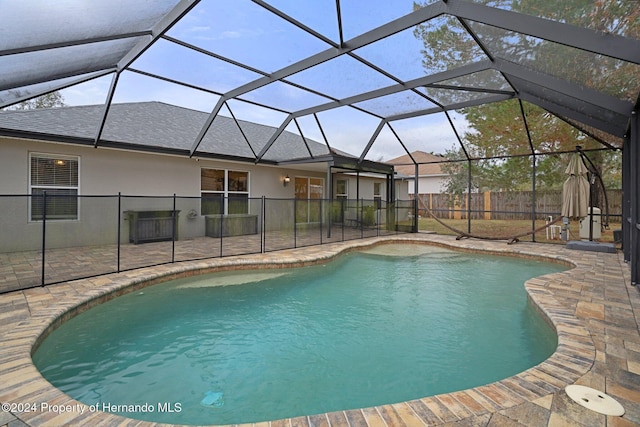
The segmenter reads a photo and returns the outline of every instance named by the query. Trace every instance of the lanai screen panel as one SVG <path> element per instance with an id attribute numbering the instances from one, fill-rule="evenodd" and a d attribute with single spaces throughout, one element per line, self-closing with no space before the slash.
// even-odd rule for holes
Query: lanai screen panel
<path id="1" fill-rule="evenodd" d="M 621 134 L 625 132 L 628 124 L 628 116 L 613 111 L 550 89 L 538 86 L 521 78 L 511 77 L 511 81 L 515 82 L 522 94 L 528 94 L 548 102 L 549 106 L 553 105 L 557 106 L 554 110 L 560 113 L 564 110 L 568 116 L 572 112 L 576 113 L 585 122 L 599 123 L 600 127 L 607 129 L 613 134 L 617 133 Z"/>
<path id="2" fill-rule="evenodd" d="M 265 105 L 284 111 L 291 112 L 308 108 L 333 101 L 331 99 L 318 94 L 281 81 L 276 81 L 238 97 L 239 99 L 256 102 Z"/>
<path id="3" fill-rule="evenodd" d="M 57 131 L 56 137 L 82 138 L 78 143 L 132 148 L 184 155 L 235 155 L 249 161 L 277 162 L 334 150 L 347 153 L 355 159 L 377 159 L 380 147 L 386 153 L 397 139 L 404 151 L 422 147 L 429 152 L 444 141 L 456 151 L 456 158 L 491 157 L 467 162 L 478 176 L 479 168 L 509 162 L 522 166 L 513 170 L 527 174 L 535 153 L 555 154 L 571 141 L 558 142 L 536 118 L 541 117 L 564 123 L 554 127 L 568 133 L 568 125 L 580 129 L 574 139 L 589 148 L 620 148 L 625 143 L 637 144 L 637 136 L 628 130 L 638 107 L 640 88 L 640 9 L 637 1 L 553 0 L 319 0 L 311 2 L 282 0 L 56 0 L 6 0 L 2 2 L 0 34 L 0 108 L 50 91 L 76 88 L 72 84 L 101 80 L 101 90 L 91 106 L 73 106 L 56 112 L 38 111 L 26 121 L 16 111 L 0 113 L 0 134 Z M 465 120 L 473 113 L 502 130 L 500 144 L 476 150 L 483 141 Z M 148 100 L 149 110 L 132 114 L 111 101 Z M 505 108 L 513 112 L 511 123 L 494 116 L 491 111 Z M 319 141 L 316 146 L 303 139 L 305 126 Z M 433 117 L 448 136 L 428 129 L 432 124 Z M 138 123 L 159 123 L 153 132 L 146 132 Z M 126 137 L 115 140 L 115 128 L 128 130 Z M 180 121 L 185 108 L 198 113 Z M 636 202 L 635 186 L 630 185 L 632 202 Z M 65 119 L 66 113 L 75 113 L 76 121 Z M 224 139 L 227 129 L 234 142 Z M 144 146 L 154 139 L 155 147 Z M 104 79 L 112 81 L 105 90 Z M 268 125 L 257 130 L 256 123 Z"/>
<path id="4" fill-rule="evenodd" d="M 461 115 L 472 115 L 476 118 L 476 122 L 485 130 L 496 130 L 493 141 L 475 129 L 470 130 L 463 135 L 463 145 L 470 156 L 476 158 L 488 157 L 492 158 L 527 155 L 532 153 L 532 148 L 527 135 L 524 119 L 521 114 L 520 106 L 517 100 L 513 99 L 504 101 L 476 106 L 460 111 Z"/>
<path id="5" fill-rule="evenodd" d="M 463 153 L 460 149 L 460 143 L 456 131 L 461 138 L 467 129 L 464 119 L 458 114 L 454 112 L 449 112 L 450 123 L 445 113 L 440 113 L 418 116 L 394 121 L 390 122 L 390 126 L 402 142 L 407 152 L 421 151 L 429 153 L 448 153 L 448 157 L 457 160 L 461 160 L 465 158 Z M 400 152 L 398 155 L 405 154 Z"/>
<path id="6" fill-rule="evenodd" d="M 340 6 L 342 21 L 342 28 L 345 40 L 351 39 L 363 33 L 370 31 L 398 18 L 406 15 L 414 10 L 414 7 L 420 7 L 424 5 L 435 3 L 435 0 L 425 0 L 420 6 L 415 6 L 413 0 L 397 0 L 393 1 L 383 0 L 371 0 L 364 2 L 356 0 L 340 0 Z"/>
<path id="7" fill-rule="evenodd" d="M 305 7 L 300 7 L 299 3 L 295 1 L 285 0 L 269 0 L 267 3 L 298 22 L 325 37 L 331 40 L 336 44 L 340 44 L 340 29 L 338 23 L 338 13 L 335 0 L 315 0 L 310 2 L 306 2 Z"/>
<path id="8" fill-rule="evenodd" d="M 173 106 L 177 106 L 188 109 L 205 112 L 209 109 L 209 106 L 216 103 L 220 96 L 214 93 L 187 86 L 173 82 L 167 81 L 131 71 L 126 71 L 121 73 L 114 94 L 112 105 L 124 103 L 137 102 L 161 102 Z M 151 122 L 137 122 L 137 126 L 143 128 L 149 126 L 142 126 L 142 124 Z M 150 120 L 155 118 L 149 117 Z"/>
<path id="9" fill-rule="evenodd" d="M 501 9 L 513 11 L 575 26 L 587 28 L 597 31 L 628 37 L 639 38 L 640 28 L 637 24 L 640 20 L 640 10 L 636 1 L 626 1 L 604 2 L 588 0 L 573 2 L 550 0 L 531 0 L 527 1 L 509 0 L 470 0 L 476 3 L 487 5 Z"/>
<path id="10" fill-rule="evenodd" d="M 624 139 L 618 136 L 610 134 L 599 129 L 581 122 L 574 120 L 570 118 L 559 116 L 564 120 L 581 131 L 588 135 L 590 135 L 600 141 L 604 141 L 614 147 L 621 150 L 623 147 Z"/>
<path id="11" fill-rule="evenodd" d="M 200 2 L 191 13 L 168 31 L 167 35 L 176 38 L 240 63 L 268 73 L 275 71 L 331 47 L 322 41 L 249 0 L 206 0 Z"/>
<path id="12" fill-rule="evenodd" d="M 43 2 L 35 0 L 7 0 L 2 3 L 2 25 L 0 29 L 0 53 L 2 60 L 2 71 L 0 79 L 0 90 L 15 89 L 26 86 L 88 73 L 113 67 L 142 40 L 149 39 L 152 28 L 177 4 L 178 0 L 153 0 L 142 2 L 131 2 L 124 0 L 89 2 L 78 0 Z"/>
<path id="13" fill-rule="evenodd" d="M 146 78 L 139 89 L 147 89 L 147 79 L 156 79 L 175 86 L 171 90 L 151 91 L 147 99 L 187 105 L 209 115 L 193 140 L 180 143 L 194 148 L 217 114 L 230 113 L 217 107 L 243 101 L 244 106 L 237 114 L 247 121 L 279 116 L 271 125 L 276 129 L 288 126 L 284 121 L 349 105 L 375 122 L 374 131 L 383 120 L 397 120 L 472 107 L 517 97 L 546 109 L 572 123 L 606 133 L 609 139 L 623 136 L 640 90 L 640 62 L 633 53 L 640 37 L 640 13 L 634 2 L 584 2 L 489 0 L 360 1 L 356 0 L 304 2 L 244 0 L 152 0 L 133 3 L 127 0 L 42 2 L 34 0 L 9 0 L 3 3 L 3 25 L 0 29 L 0 105 L 4 106 L 43 92 L 60 89 L 93 77 L 119 75 L 114 100 L 127 100 L 129 70 Z M 365 149 L 375 137 L 369 125 L 366 132 L 359 132 L 357 123 L 348 137 L 344 127 L 334 145 Z M 625 46 L 624 55 L 600 43 L 594 50 L 576 40 L 576 34 L 586 34 L 588 39 L 611 35 Z M 193 95 L 187 103 L 184 94 L 202 92 L 208 96 Z M 111 102 L 110 96 L 102 97 L 94 103 Z M 571 36 L 566 38 L 561 30 L 565 25 Z M 99 118 L 94 135 L 103 123 Z"/>
<path id="14" fill-rule="evenodd" d="M 397 82 L 350 56 L 343 55 L 297 73 L 287 78 L 287 80 L 337 99 L 345 98 L 396 84 Z"/>
<path id="15" fill-rule="evenodd" d="M 165 39 L 160 39 L 132 64 L 131 68 L 162 77 L 219 93 L 223 93 L 261 77 L 261 74 L 228 62 L 216 57 L 176 43 Z"/>
<path id="16" fill-rule="evenodd" d="M 387 117 L 424 110 L 439 108 L 435 104 L 426 97 L 419 94 L 413 91 L 404 91 L 381 97 L 380 97 L 354 104 L 356 106 L 381 117 Z"/>
<path id="17" fill-rule="evenodd" d="M 53 2 L 43 2 L 39 0 L 3 0 L 2 5 L 2 30 L 0 40 L 0 50 L 17 49 L 25 50 L 43 46 L 84 43 L 91 40 L 122 37 L 139 32 L 148 31 L 170 11 L 180 1 L 176 0 L 149 0 L 142 2 L 132 2 L 128 0 L 88 1 L 80 0 L 57 0 Z"/>
<path id="18" fill-rule="evenodd" d="M 450 79 L 442 80 L 438 82 L 439 85 L 448 86 L 453 86 L 462 89 L 484 89 L 488 91 L 497 91 L 514 92 L 512 87 L 505 78 L 503 74 L 496 70 L 491 69 L 481 71 Z"/>
<path id="19" fill-rule="evenodd" d="M 561 44 L 479 23 L 470 21 L 469 24 L 471 28 L 494 55 L 503 59 L 573 83 L 611 95 L 623 100 L 635 102 L 640 88 L 640 80 L 632 78 L 640 76 L 640 65 L 631 64 L 621 60 L 567 46 Z"/>
<path id="20" fill-rule="evenodd" d="M 423 48 L 422 43 L 414 34 L 415 28 L 410 28 L 358 49 L 356 49 L 353 53 L 379 67 L 403 81 L 408 81 L 426 75 L 427 72 L 423 63 L 423 56 L 421 52 Z M 394 51 L 394 55 L 389 53 Z"/>
<path id="21" fill-rule="evenodd" d="M 481 101 L 492 96 L 493 92 L 486 92 L 471 90 L 457 89 L 451 89 L 434 86 L 426 86 L 419 89 L 426 96 L 445 107 L 455 104 L 476 101 Z"/>
<path id="22" fill-rule="evenodd" d="M 431 74 L 447 70 L 483 60 L 489 58 L 468 32 L 456 18 L 448 15 L 442 15 L 420 24 L 412 29 L 412 36 L 418 40 L 421 48 L 417 55 L 421 63 L 425 74 Z"/>
<path id="23" fill-rule="evenodd" d="M 99 71 L 84 75 L 76 76 L 55 80 L 48 80 L 44 82 L 32 85 L 23 86 L 18 88 L 9 88 L 0 92 L 0 105 L 7 105 L 34 97 L 38 94 L 49 92 L 75 85 L 80 81 L 84 82 L 104 75 L 104 73 Z"/>
<path id="24" fill-rule="evenodd" d="M 581 146 L 586 150 L 605 148 L 602 144 L 595 139 L 571 125 L 566 120 L 561 117 L 550 114 L 543 109 L 531 103 L 523 102 L 523 107 L 533 146 L 536 153 L 550 154 L 555 152 L 574 151 L 577 144 Z"/>
<path id="25" fill-rule="evenodd" d="M 138 44 L 144 37 L 136 37 L 124 39 L 112 40 L 95 43 L 76 45 L 11 55 L 11 61 L 3 61 L 2 73 L 3 77 L 0 83 L 0 90 L 4 90 L 21 87 L 25 85 L 37 84 L 50 80 L 61 79 L 116 67 L 119 60 Z"/>

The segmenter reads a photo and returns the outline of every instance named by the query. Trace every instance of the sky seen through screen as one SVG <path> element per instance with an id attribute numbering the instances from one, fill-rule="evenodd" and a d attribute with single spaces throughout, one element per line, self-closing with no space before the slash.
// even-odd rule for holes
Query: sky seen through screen
<path id="1" fill-rule="evenodd" d="M 331 48 L 330 44 L 277 17 L 265 9 L 247 0 L 242 1 L 243 7 L 225 2 L 207 0 L 199 3 L 195 9 L 167 32 L 167 36 L 215 53 L 259 71 L 270 73 L 295 63 L 309 56 Z M 262 74 L 187 48 L 165 39 L 160 39 L 132 64 L 133 69 L 181 81 L 216 93 L 210 93 L 126 70 L 120 76 L 113 100 L 114 103 L 157 101 L 210 113 L 221 94 L 260 78 Z M 362 92 L 395 85 L 395 81 L 348 55 L 343 55 L 291 76 L 286 80 L 330 96 L 334 99 L 281 82 L 275 82 L 244 94 L 239 98 L 250 102 L 230 101 L 229 106 L 237 119 L 278 127 L 290 112 L 324 104 Z M 358 56 L 405 79 L 419 78 L 426 74 L 423 68 L 421 50 L 424 46 L 409 29 L 354 51 Z M 380 122 L 380 118 L 351 107 L 343 107 L 318 113 L 319 120 L 331 147 L 358 156 L 366 146 Z M 410 119 L 392 121 L 392 127 L 409 151 L 419 150 L 441 154 L 459 144 L 445 114 L 437 113 Z M 363 9 L 357 1 L 340 2 L 343 33 L 345 41 L 413 11 L 413 1 L 391 2 L 376 0 Z M 339 43 L 339 29 L 334 1 L 297 2 L 286 0 L 274 0 L 269 3 L 333 42 Z M 384 116 L 420 108 L 435 108 L 434 104 L 410 91 L 404 91 L 385 98 L 366 101 L 356 106 Z M 61 91 L 66 105 L 104 104 L 112 79 L 111 74 Z M 406 153 L 391 130 L 385 126 L 366 157 L 371 160 L 388 160 Z M 298 122 L 304 136 L 320 142 L 324 141 L 313 115 L 299 117 Z M 467 127 L 464 117 L 454 112 L 450 112 L 458 133 L 463 134 Z M 288 113 L 257 106 L 253 103 L 278 107 Z M 293 121 L 286 130 L 299 133 Z M 220 114 L 230 116 L 229 110 L 222 107 Z"/>

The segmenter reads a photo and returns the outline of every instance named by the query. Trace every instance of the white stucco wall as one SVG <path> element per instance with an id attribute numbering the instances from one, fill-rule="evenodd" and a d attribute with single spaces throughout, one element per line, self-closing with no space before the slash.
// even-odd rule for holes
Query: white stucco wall
<path id="1" fill-rule="evenodd" d="M 337 184 L 337 180 L 347 180 L 348 184 L 348 199 L 354 199 L 374 200 L 374 183 L 381 183 L 381 191 L 380 195 L 382 200 L 386 200 L 387 193 L 386 186 L 386 179 L 383 177 L 373 177 L 364 175 L 360 175 L 358 188 L 358 178 L 354 175 L 348 175 L 336 174 L 333 178 L 334 197 L 336 196 Z"/>
<path id="2" fill-rule="evenodd" d="M 146 210 L 174 210 L 173 194 L 177 195 L 175 209 L 179 211 L 178 239 L 186 239 L 204 236 L 205 220 L 200 211 L 201 168 L 224 169 L 249 172 L 249 197 L 259 199 L 263 196 L 270 200 L 266 205 L 267 229 L 278 226 L 278 221 L 288 224 L 293 222 L 295 204 L 289 201 L 295 197 L 295 177 L 320 177 L 324 184 L 324 198 L 328 198 L 328 185 L 325 172 L 317 169 L 309 170 L 260 165 L 250 163 L 188 158 L 176 156 L 56 143 L 5 138 L 0 138 L 0 253 L 28 250 L 40 250 L 42 243 L 42 221 L 30 221 L 28 195 L 30 191 L 29 162 L 31 153 L 50 155 L 77 156 L 79 160 L 79 215 L 77 220 L 47 221 L 46 248 L 75 246 L 117 244 L 120 225 L 120 242 L 129 242 L 129 225 L 126 212 Z M 386 201 L 386 178 L 361 175 L 358 195 L 355 175 L 334 175 L 333 180 L 342 179 L 348 179 L 348 198 L 374 200 L 374 182 L 381 183 L 381 199 Z M 406 183 L 396 183 L 397 199 L 407 200 Z M 259 200 L 249 202 L 249 212 L 260 216 L 262 205 Z M 287 174 L 292 182 L 285 187 L 282 180 Z M 285 203 L 291 203 L 291 209 L 287 209 Z"/>
<path id="3" fill-rule="evenodd" d="M 407 181 L 396 181 L 396 199 L 403 200 L 409 200 L 408 183 Z"/>
<path id="4" fill-rule="evenodd" d="M 213 168 L 250 171 L 250 197 L 293 197 L 294 191 L 293 186 L 283 187 L 282 179 L 286 174 L 290 176 L 299 175 L 325 177 L 327 174 L 266 166 L 258 166 L 248 163 L 188 158 L 165 155 L 69 145 L 0 138 L 0 194 L 27 194 L 29 190 L 29 153 L 55 154 L 75 156 L 79 156 L 80 166 L 80 195 L 113 195 L 119 192 L 126 195 L 169 196 L 175 193 L 179 196 L 200 196 L 200 168 Z"/>
<path id="5" fill-rule="evenodd" d="M 441 193 L 444 189 L 446 176 L 427 176 L 425 177 L 419 177 L 418 190 L 420 194 L 437 193 Z M 415 194 L 415 189 L 414 180 L 410 179 L 408 182 L 408 194 Z"/>
<path id="6" fill-rule="evenodd" d="M 173 210 L 173 193 L 178 196 L 176 209 L 181 211 L 179 219 L 179 238 L 190 238 L 204 235 L 204 217 L 200 216 L 200 200 L 192 197 L 200 197 L 200 168 L 230 169 L 249 172 L 249 193 L 251 198 L 294 198 L 294 185 L 283 186 L 282 181 L 285 175 L 294 176 L 313 176 L 326 179 L 325 173 L 258 165 L 248 163 L 192 159 L 174 156 L 135 152 L 24 140 L 0 138 L 0 196 L 0 252 L 40 249 L 42 225 L 41 221 L 30 221 L 28 199 L 23 196 L 29 194 L 29 153 L 74 156 L 79 156 L 79 195 L 84 196 L 115 196 L 111 197 L 84 197 L 80 199 L 79 220 L 47 222 L 47 247 L 75 246 L 117 243 L 118 200 L 116 196 L 120 192 L 124 196 L 167 196 L 159 198 L 122 197 L 120 212 L 131 210 Z M 128 241 L 128 224 L 123 214 L 121 226 L 121 241 Z M 198 215 L 194 218 L 188 218 L 187 213 L 194 209 Z M 259 209 L 260 203 L 250 203 L 250 210 Z M 4 195 L 22 195 L 13 197 Z"/>

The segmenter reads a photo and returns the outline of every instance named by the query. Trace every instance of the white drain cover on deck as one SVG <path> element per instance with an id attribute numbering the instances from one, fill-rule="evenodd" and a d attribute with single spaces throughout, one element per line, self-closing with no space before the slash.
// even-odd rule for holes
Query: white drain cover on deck
<path id="1" fill-rule="evenodd" d="M 578 385 L 570 385 L 565 388 L 565 390 L 568 396 L 573 400 L 584 407 L 602 414 L 616 416 L 621 416 L 626 412 L 619 402 L 604 393 L 589 387 Z"/>

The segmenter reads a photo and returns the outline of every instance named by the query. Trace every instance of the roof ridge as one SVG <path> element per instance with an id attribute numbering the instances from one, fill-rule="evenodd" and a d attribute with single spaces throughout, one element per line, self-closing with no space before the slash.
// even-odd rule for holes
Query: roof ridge
<path id="1" fill-rule="evenodd" d="M 183 127 L 191 125 L 197 131 L 194 126 L 202 126 L 209 113 L 160 101 L 139 101 L 135 102 L 112 103 L 108 115 L 115 121 L 109 123 L 120 123 L 117 131 L 107 125 L 101 138 L 117 143 L 123 142 L 145 146 L 155 146 L 170 149 L 178 147 L 176 141 L 187 141 L 179 138 L 194 138 L 193 131 L 185 132 Z M 39 109 L 0 111 L 0 128 L 19 130 L 36 134 L 46 133 L 63 137 L 92 138 L 95 133 L 95 128 L 105 110 L 105 104 L 94 104 L 90 105 L 70 105 Z M 278 128 L 274 126 L 243 120 L 234 121 L 233 117 L 219 114 L 214 121 L 220 124 L 217 130 L 223 139 L 218 148 L 226 152 L 240 152 L 248 137 L 250 147 L 262 149 Z M 276 147 L 266 156 L 283 155 L 282 150 L 295 152 L 299 149 L 306 154 L 309 149 L 316 155 L 327 152 L 328 148 L 324 143 L 286 129 L 277 138 L 283 140 L 283 149 Z M 156 122 L 165 121 L 158 125 L 162 128 L 168 127 L 175 135 L 171 140 L 150 136 L 144 125 L 136 120 Z M 241 141 L 236 149 L 229 146 L 229 137 Z M 70 125 L 61 127 L 61 120 L 71 120 Z M 308 144 L 306 148 L 301 142 Z M 243 138 L 239 133 L 246 134 Z"/>

